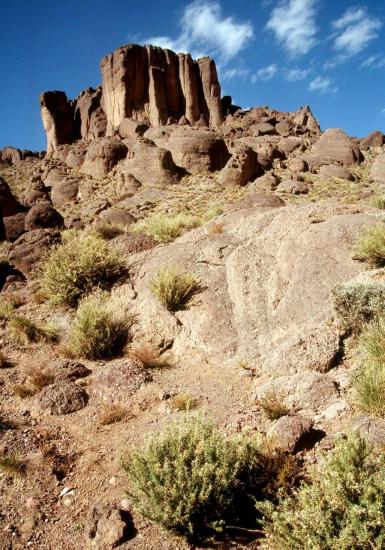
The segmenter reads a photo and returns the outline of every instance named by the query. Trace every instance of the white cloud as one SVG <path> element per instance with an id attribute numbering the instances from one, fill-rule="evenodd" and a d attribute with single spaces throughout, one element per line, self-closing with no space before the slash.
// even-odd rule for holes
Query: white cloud
<path id="1" fill-rule="evenodd" d="M 221 73 L 221 79 L 226 80 L 230 80 L 238 78 L 243 79 L 244 79 L 250 74 L 250 70 L 245 68 L 227 68 L 229 69 L 222 70 Z"/>
<path id="2" fill-rule="evenodd" d="M 385 118 L 385 109 L 384 107 L 381 111 L 382 116 L 384 116 Z"/>
<path id="3" fill-rule="evenodd" d="M 224 64 L 238 55 L 241 51 L 253 37 L 253 28 L 250 22 L 238 22 L 231 16 L 225 17 L 222 13 L 220 1 L 198 0 L 187 5 L 184 9 L 183 14 L 179 23 L 180 33 L 178 37 L 174 39 L 168 36 L 153 36 L 143 42 L 150 44 L 157 45 L 177 51 L 191 52 L 195 58 L 204 55 L 212 55 L 217 56 L 220 63 Z"/>
<path id="4" fill-rule="evenodd" d="M 252 76 L 252 82 L 254 83 L 258 81 L 266 81 L 270 80 L 275 76 L 278 71 L 278 67 L 275 63 L 270 65 L 262 68 L 257 71 L 255 75 Z"/>
<path id="5" fill-rule="evenodd" d="M 377 69 L 385 67 L 385 57 L 381 54 L 378 54 L 371 56 L 366 59 L 361 63 L 360 68 L 375 68 Z"/>
<path id="6" fill-rule="evenodd" d="M 285 80 L 289 82 L 301 81 L 302 80 L 306 79 L 311 72 L 311 69 L 290 68 L 292 69 L 285 69 L 284 74 Z"/>
<path id="7" fill-rule="evenodd" d="M 338 89 L 334 84 L 332 80 L 328 77 L 323 77 L 319 76 L 310 82 L 309 86 L 309 90 L 312 91 L 317 91 L 323 94 L 328 93 L 335 93 L 339 90 Z"/>
<path id="8" fill-rule="evenodd" d="M 294 57 L 306 54 L 314 47 L 317 42 L 316 38 L 317 28 L 315 21 L 317 0 L 283 0 L 272 12 L 266 27 L 274 32 L 277 40 L 282 44 L 290 56 Z"/>
<path id="9" fill-rule="evenodd" d="M 357 8 L 350 8 L 338 19 L 332 22 L 332 26 L 335 31 L 334 38 L 334 48 L 342 54 L 348 57 L 354 56 L 364 50 L 372 40 L 378 37 L 378 30 L 382 27 L 382 23 L 380 19 L 368 15 L 366 8 Z"/>

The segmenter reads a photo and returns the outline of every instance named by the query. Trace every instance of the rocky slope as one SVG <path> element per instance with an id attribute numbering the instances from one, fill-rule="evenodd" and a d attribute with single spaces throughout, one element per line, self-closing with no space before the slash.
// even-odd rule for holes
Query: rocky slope
<path id="1" fill-rule="evenodd" d="M 336 128 L 323 132 L 308 106 L 288 114 L 263 106 L 244 111 L 232 105 L 230 98 L 222 98 L 214 62 L 149 46 L 130 45 L 119 48 L 101 61 L 102 87 L 83 91 L 76 100 L 68 100 L 64 92 L 45 92 L 40 99 L 48 146 L 45 154 L 5 147 L 0 153 L 0 187 L 2 256 L 0 266 L 1 306 L 14 299 L 17 313 L 40 323 L 51 320 L 66 334 L 74 313 L 54 308 L 42 301 L 37 282 L 39 267 L 66 228 L 89 229 L 108 222 L 122 229 L 110 242 L 119 247 L 129 275 L 117 285 L 135 318 L 129 345 L 123 357 L 106 361 L 68 361 L 60 346 L 44 343 L 16 344 L 8 330 L 7 313 L 1 314 L 0 340 L 9 368 L 0 369 L 0 456 L 17 453 L 28 466 L 25 477 L 0 474 L 0 528 L 2 549 L 35 548 L 189 548 L 185 542 L 170 535 L 137 514 L 123 496 L 127 485 L 118 460 L 125 448 L 186 413 L 173 411 L 169 398 L 183 394 L 194 396 L 200 409 L 229 433 L 254 430 L 273 438 L 286 452 L 299 453 L 304 463 L 316 461 L 320 449 L 329 448 L 335 435 L 356 426 L 383 445 L 385 438 L 385 422 L 357 412 L 351 397 L 354 339 L 339 327 L 332 294 L 337 284 L 356 280 L 384 282 L 383 270 L 371 271 L 355 254 L 357 240 L 365 228 L 384 220 L 379 206 L 385 186 L 385 136 L 377 131 L 361 141 Z M 159 268 L 177 266 L 195 275 L 201 284 L 188 308 L 171 314 L 150 291 L 151 281 Z M 180 214 L 198 217 L 197 227 L 164 245 L 147 233 L 130 233 L 132 224 L 159 216 L 169 220 Z M 165 369 L 146 369 L 131 348 L 148 346 L 173 366 Z M 292 412 L 276 420 L 268 420 L 261 405 L 265 396 L 280 395 Z M 16 388 L 31 381 L 31 368 L 53 373 L 49 383 L 32 395 L 17 394 Z M 129 412 L 122 421 L 106 425 L 99 420 L 114 404 Z"/>

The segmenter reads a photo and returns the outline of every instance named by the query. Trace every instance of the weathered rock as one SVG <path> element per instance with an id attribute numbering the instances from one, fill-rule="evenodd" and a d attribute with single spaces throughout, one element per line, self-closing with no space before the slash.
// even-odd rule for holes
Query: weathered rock
<path id="1" fill-rule="evenodd" d="M 128 234 L 118 238 L 117 240 L 124 251 L 124 253 L 128 255 L 133 254 L 147 250 L 149 250 L 153 248 L 159 244 L 155 239 L 151 237 L 144 234 L 137 233 L 135 234 Z"/>
<path id="2" fill-rule="evenodd" d="M 241 146 L 233 154 L 221 172 L 218 180 L 222 185 L 243 186 L 256 178 L 262 171 L 261 167 L 258 162 L 258 155 L 249 147 L 245 146 Z"/>
<path id="3" fill-rule="evenodd" d="M 286 121 L 280 121 L 282 122 L 278 122 L 275 126 L 275 132 L 279 135 L 283 137 L 288 137 L 290 134 L 292 126 L 291 126 L 290 122 Z"/>
<path id="4" fill-rule="evenodd" d="M 99 219 L 104 222 L 114 224 L 120 225 L 126 227 L 136 222 L 136 218 L 126 211 L 118 208 L 110 208 L 103 211 L 100 215 Z"/>
<path id="5" fill-rule="evenodd" d="M 55 383 L 70 381 L 74 382 L 76 380 L 80 378 L 84 378 L 90 375 L 92 371 L 82 364 L 77 361 L 73 360 L 63 359 L 57 359 L 52 366 L 51 370 L 54 377 Z"/>
<path id="6" fill-rule="evenodd" d="M 385 419 L 381 418 L 376 418 L 369 416 L 361 415 L 353 420 L 351 427 L 353 431 L 357 431 L 361 436 L 369 440 L 372 444 L 383 448 L 385 441 Z"/>
<path id="7" fill-rule="evenodd" d="M 103 80 L 103 105 L 108 121 L 107 135 L 118 129 L 124 118 L 129 118 L 156 126 L 166 125 L 169 119 L 178 120 L 184 115 L 190 123 L 194 123 L 200 119 L 201 115 L 205 116 L 208 124 L 218 125 L 223 121 L 220 100 L 220 88 L 214 62 L 207 58 L 194 62 L 189 54 L 176 54 L 172 51 L 150 46 L 128 45 L 119 48 L 102 59 L 100 66 Z"/>
<path id="8" fill-rule="evenodd" d="M 378 131 L 374 131 L 365 138 L 361 140 L 360 141 L 359 145 L 361 150 L 367 150 L 371 148 L 372 147 L 382 147 L 385 143 L 385 136 L 382 132 Z"/>
<path id="9" fill-rule="evenodd" d="M 177 183 L 186 172 L 175 164 L 171 153 L 165 149 L 157 147 L 154 143 L 146 139 L 142 138 L 137 141 L 129 152 L 126 159 L 119 166 L 118 174 L 123 174 L 123 177 L 133 176 L 144 185 L 170 184 Z"/>
<path id="10" fill-rule="evenodd" d="M 275 190 L 279 184 L 280 180 L 276 175 L 270 172 L 269 172 L 256 179 L 253 183 L 253 187 L 254 187 L 259 190 L 264 190 L 268 191 Z"/>
<path id="11" fill-rule="evenodd" d="M 320 127 L 317 120 L 312 113 L 310 107 L 306 105 L 298 110 L 294 118 L 294 124 L 296 124 L 305 127 L 313 133 L 318 134 L 320 133 Z"/>
<path id="12" fill-rule="evenodd" d="M 374 160 L 371 169 L 370 174 L 372 178 L 374 181 L 379 183 L 385 185 L 385 153 L 380 153 Z"/>
<path id="13" fill-rule="evenodd" d="M 340 165 L 332 164 L 328 164 L 326 165 L 322 165 L 319 170 L 319 174 L 326 177 L 334 177 L 350 181 L 354 181 L 354 178 L 351 172 L 345 167 Z"/>
<path id="14" fill-rule="evenodd" d="M 49 169 L 46 173 L 42 175 L 42 179 L 46 187 L 51 187 L 64 181 L 65 181 L 68 176 L 67 172 L 63 169 L 54 167 L 56 168 Z"/>
<path id="15" fill-rule="evenodd" d="M 86 143 L 79 141 L 69 147 L 67 155 L 66 154 L 65 162 L 68 166 L 73 168 L 82 166 L 87 151 L 87 147 Z"/>
<path id="16" fill-rule="evenodd" d="M 305 182 L 288 179 L 283 179 L 276 189 L 279 193 L 295 194 L 293 195 L 307 194 L 309 191 L 309 185 Z"/>
<path id="17" fill-rule="evenodd" d="M 51 191 L 51 199 L 54 206 L 59 208 L 71 202 L 74 202 L 77 198 L 80 182 L 81 181 L 79 177 L 67 176 L 61 181 L 53 185 Z"/>
<path id="18" fill-rule="evenodd" d="M 13 195 L 6 181 L 0 176 L 0 214 L 4 217 L 12 216 L 21 212 L 23 209 L 21 205 Z"/>
<path id="19" fill-rule="evenodd" d="M 111 504 L 100 504 L 100 503 L 90 508 L 85 531 L 86 542 L 93 548 L 100 550 L 110 550 L 119 546 L 125 542 L 133 538 L 136 534 L 136 532 L 130 512 L 126 510 L 122 510 Z"/>
<path id="20" fill-rule="evenodd" d="M 64 227 L 64 219 L 48 200 L 40 200 L 30 209 L 25 218 L 25 226 L 26 230 L 31 230 L 53 228 L 59 229 Z"/>
<path id="21" fill-rule="evenodd" d="M 39 229 L 27 232 L 17 239 L 12 245 L 9 252 L 8 257 L 9 262 L 26 276 L 30 275 L 33 271 L 35 267 L 53 244 L 58 241 L 59 237 L 58 232 L 48 229 Z"/>
<path id="22" fill-rule="evenodd" d="M 18 149 L 14 147 L 8 146 L 1 149 L 1 154 L 0 161 L 8 163 L 12 165 L 18 165 L 22 159 L 22 152 Z"/>
<path id="23" fill-rule="evenodd" d="M 31 207 L 39 200 L 47 200 L 49 196 L 46 188 L 44 184 L 40 178 L 32 182 L 25 191 L 22 200 L 23 205 L 27 207 Z"/>
<path id="24" fill-rule="evenodd" d="M 247 196 L 239 201 L 230 204 L 224 209 L 227 211 L 231 211 L 236 209 L 255 208 L 277 208 L 281 207 L 285 205 L 284 201 L 276 195 L 270 192 L 264 192 L 259 189 L 258 190 L 250 192 Z"/>
<path id="25" fill-rule="evenodd" d="M 5 238 L 8 241 L 13 242 L 17 240 L 26 230 L 25 226 L 26 214 L 24 211 L 19 213 L 12 216 L 6 217 L 3 218 L 3 222 Z"/>
<path id="26" fill-rule="evenodd" d="M 295 453 L 311 447 L 314 440 L 312 436 L 313 421 L 304 418 L 298 415 L 291 416 L 284 416 L 278 419 L 268 431 L 267 436 L 273 440 L 273 444 L 278 448 L 286 452 Z"/>
<path id="27" fill-rule="evenodd" d="M 75 134 L 86 140 L 93 140 L 105 136 L 107 124 L 106 116 L 101 106 L 102 88 L 98 87 L 97 89 L 89 88 L 81 92 L 74 102 L 74 114 Z"/>
<path id="28" fill-rule="evenodd" d="M 120 124 L 118 130 L 119 135 L 122 139 L 129 138 L 134 138 L 138 136 L 143 136 L 148 129 L 148 125 L 139 122 L 128 118 L 124 118 Z"/>
<path id="29" fill-rule="evenodd" d="M 256 136 L 256 137 L 264 135 L 269 134 L 271 135 L 276 133 L 275 126 L 272 124 L 268 122 L 261 122 L 255 124 L 251 127 L 250 128 L 251 133 L 252 131 L 252 135 Z"/>
<path id="30" fill-rule="evenodd" d="M 308 166 L 307 162 L 303 159 L 302 158 L 294 157 L 289 160 L 288 164 L 288 168 L 293 172 L 299 173 L 300 172 L 307 172 L 308 170 Z"/>
<path id="31" fill-rule="evenodd" d="M 4 290 L 3 289 L 7 284 L 10 277 L 14 277 L 18 280 L 22 279 L 24 278 L 21 272 L 16 269 L 6 261 L 4 260 L 0 260 L 0 290 Z"/>
<path id="32" fill-rule="evenodd" d="M 116 138 L 111 138 L 105 137 L 94 141 L 89 145 L 81 170 L 84 173 L 92 176 L 93 177 L 103 177 L 109 173 L 116 164 L 127 156 L 127 149 L 126 145 Z"/>
<path id="33" fill-rule="evenodd" d="M 120 172 L 116 182 L 116 186 L 115 189 L 118 199 L 122 199 L 130 197 L 136 193 L 141 187 L 141 182 L 131 174 L 127 174 L 123 172 Z"/>
<path id="34" fill-rule="evenodd" d="M 303 143 L 303 142 L 302 138 L 294 136 L 288 136 L 290 137 L 280 139 L 277 144 L 278 148 L 286 157 L 295 150 L 301 147 Z"/>
<path id="35" fill-rule="evenodd" d="M 363 156 L 357 145 L 353 141 L 342 129 L 330 129 L 325 132 L 313 146 L 310 153 L 304 157 L 312 168 L 328 164 L 340 164 L 344 166 L 349 166 L 353 164 L 359 164 L 363 160 Z"/>
<path id="36" fill-rule="evenodd" d="M 354 207 L 334 205 L 305 205 L 261 210 L 257 207 L 234 211 L 222 216 L 220 221 L 227 229 L 214 240 L 204 227 L 191 231 L 165 247 L 158 247 L 136 264 L 131 276 L 137 295 L 134 306 L 140 308 L 140 325 L 144 334 L 156 338 L 155 345 L 163 341 L 173 341 L 173 351 L 184 356 L 188 353 L 205 356 L 216 361 L 254 359 L 263 371 L 288 374 L 308 370 L 325 372 L 332 368 L 340 354 L 339 336 L 329 321 L 334 315 L 330 294 L 336 284 L 351 279 L 366 268 L 352 258 L 357 235 L 363 227 L 377 223 L 379 216 L 373 209 L 361 211 Z M 150 281 L 161 265 L 174 265 L 175 260 L 187 270 L 197 275 L 203 286 L 197 301 L 184 311 L 177 312 L 179 323 L 174 323 L 173 318 L 154 297 L 149 290 Z"/>
<path id="37" fill-rule="evenodd" d="M 47 135 L 47 152 L 55 150 L 59 145 L 64 144 L 72 143 L 74 139 L 75 128 L 74 123 L 74 114 L 73 107 L 64 92 L 60 91 L 49 91 L 41 94 L 40 99 L 41 114 L 44 128 Z"/>
<path id="38" fill-rule="evenodd" d="M 53 415 L 62 415 L 74 413 L 82 409 L 87 405 L 88 400 L 88 396 L 83 388 L 71 381 L 65 382 L 60 381 L 59 383 L 55 383 L 44 387 L 39 397 L 39 404 L 43 411 L 47 411 Z"/>

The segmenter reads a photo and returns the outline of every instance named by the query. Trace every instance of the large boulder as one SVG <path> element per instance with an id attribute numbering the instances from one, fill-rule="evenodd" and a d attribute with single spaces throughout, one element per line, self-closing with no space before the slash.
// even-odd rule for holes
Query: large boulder
<path id="1" fill-rule="evenodd" d="M 134 307 L 140 311 L 140 330 L 155 340 L 153 345 L 173 345 L 173 351 L 182 355 L 201 356 L 217 361 L 250 359 L 264 371 L 284 374 L 300 372 L 307 369 L 323 373 L 331 369 L 340 353 L 340 345 L 338 335 L 330 322 L 334 315 L 330 295 L 335 285 L 353 277 L 366 268 L 353 258 L 357 235 L 363 227 L 377 223 L 380 215 L 371 209 L 360 211 L 353 207 L 315 204 L 262 210 L 257 207 L 236 210 L 218 219 L 225 230 L 214 237 L 205 227 L 189 232 L 166 247 L 156 248 L 132 269 L 132 280 L 137 296 Z M 199 278 L 202 290 L 190 307 L 172 316 L 150 292 L 150 281 L 161 266 L 172 266 L 176 263 Z"/>
<path id="2" fill-rule="evenodd" d="M 30 209 L 25 218 L 25 226 L 26 230 L 31 230 L 53 228 L 59 229 L 64 227 L 64 219 L 48 200 L 40 200 Z"/>
<path id="3" fill-rule="evenodd" d="M 372 147 L 382 147 L 385 143 L 385 135 L 380 131 L 375 131 L 371 133 L 367 136 L 368 137 L 361 139 L 360 144 L 359 143 L 360 149 L 364 151 L 369 149 Z"/>
<path id="4" fill-rule="evenodd" d="M 20 212 L 12 216 L 4 217 L 3 219 L 3 223 L 5 240 L 12 242 L 16 241 L 26 230 L 25 226 L 26 214 L 25 212 Z"/>
<path id="5" fill-rule="evenodd" d="M 359 148 L 353 140 L 341 129 L 328 129 L 313 146 L 309 154 L 305 157 L 311 167 L 317 167 L 328 164 L 340 164 L 344 166 L 349 166 L 353 164 L 359 164 L 363 160 L 363 156 Z"/>
<path id="6" fill-rule="evenodd" d="M 51 189 L 51 200 L 55 207 L 59 208 L 69 203 L 74 202 L 77 198 L 79 188 L 81 179 L 76 176 L 67 176 L 61 181 L 53 185 Z"/>
<path id="7" fill-rule="evenodd" d="M 114 138 L 106 137 L 94 141 L 89 145 L 81 170 L 84 173 L 94 177 L 105 177 L 119 161 L 126 157 L 128 151 L 127 146 L 118 139 Z"/>
<path id="8" fill-rule="evenodd" d="M 27 276 L 31 275 L 37 265 L 47 253 L 50 247 L 59 240 L 59 232 L 49 229 L 39 229 L 35 230 L 29 231 L 18 238 L 11 246 L 7 258 L 10 264 Z"/>
<path id="9" fill-rule="evenodd" d="M 379 183 L 385 185 L 385 153 L 380 153 L 374 160 L 371 169 L 370 173 L 371 177 L 374 181 Z"/>
<path id="10" fill-rule="evenodd" d="M 120 164 L 116 173 L 125 179 L 125 180 L 132 176 L 136 179 L 143 185 L 169 184 L 178 182 L 185 173 L 185 171 L 176 165 L 170 152 L 165 149 L 158 147 L 151 141 L 141 138 L 134 142 L 134 144 L 127 155 L 127 158 Z"/>
<path id="11" fill-rule="evenodd" d="M 0 212 L 3 217 L 12 216 L 19 213 L 19 212 L 23 211 L 23 208 L 14 196 L 11 191 L 7 182 L 0 176 L 0 204 L 1 212 Z"/>
<path id="12" fill-rule="evenodd" d="M 257 176 L 262 174 L 262 169 L 258 162 L 258 156 L 253 149 L 247 146 L 242 146 L 237 150 L 235 151 L 220 174 L 219 178 L 219 182 L 225 185 L 243 186 L 256 178 Z"/>
<path id="13" fill-rule="evenodd" d="M 73 107 L 71 103 L 64 92 L 60 91 L 48 91 L 41 94 L 40 99 L 41 116 L 47 137 L 47 152 L 55 150 L 59 145 L 71 143 L 75 140 L 75 131 Z"/>

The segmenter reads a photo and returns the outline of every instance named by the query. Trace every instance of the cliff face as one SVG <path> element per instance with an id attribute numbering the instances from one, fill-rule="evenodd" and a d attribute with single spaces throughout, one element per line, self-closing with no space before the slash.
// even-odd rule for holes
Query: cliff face
<path id="1" fill-rule="evenodd" d="M 55 150 L 59 145 L 71 143 L 78 139 L 92 140 L 100 137 L 113 135 L 126 117 L 157 127 L 180 121 L 187 124 L 216 127 L 223 122 L 221 103 L 221 90 L 214 61 L 207 57 L 194 61 L 189 54 L 177 54 L 169 50 L 151 46 L 127 45 L 119 48 L 101 60 L 102 87 L 95 90 L 90 88 L 82 92 L 76 100 L 68 100 L 64 92 L 44 92 L 40 99 L 42 119 L 47 136 L 47 151 Z"/>

